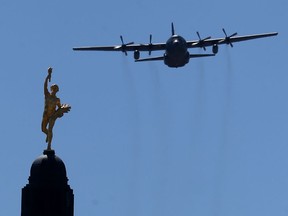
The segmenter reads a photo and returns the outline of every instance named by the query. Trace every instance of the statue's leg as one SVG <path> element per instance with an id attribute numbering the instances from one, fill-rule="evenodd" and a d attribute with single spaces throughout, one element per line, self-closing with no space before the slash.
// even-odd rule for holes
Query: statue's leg
<path id="1" fill-rule="evenodd" d="M 41 126 L 42 132 L 46 134 L 46 144 L 48 141 L 48 131 L 47 127 L 49 120 L 50 119 L 46 116 L 43 116 L 42 122 Z"/>
<path id="2" fill-rule="evenodd" d="M 57 118 L 51 117 L 49 121 L 49 124 L 47 137 L 48 145 L 47 150 L 51 150 L 51 146 L 53 135 L 53 129 L 56 119 Z"/>
<path id="3" fill-rule="evenodd" d="M 42 120 L 42 122 L 41 126 L 42 132 L 44 132 L 47 136 L 48 133 L 47 124 L 48 126 L 49 118 L 45 116 L 44 116 Z"/>

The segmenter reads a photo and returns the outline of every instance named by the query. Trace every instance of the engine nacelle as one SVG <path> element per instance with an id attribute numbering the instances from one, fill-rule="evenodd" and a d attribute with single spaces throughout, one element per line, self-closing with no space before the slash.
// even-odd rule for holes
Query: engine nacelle
<path id="1" fill-rule="evenodd" d="M 219 49 L 217 44 L 215 44 L 212 46 L 212 50 L 213 54 L 217 54 L 218 53 L 218 49 Z"/>
<path id="2" fill-rule="evenodd" d="M 140 52 L 137 50 L 135 50 L 134 53 L 134 59 L 137 60 L 140 58 Z"/>

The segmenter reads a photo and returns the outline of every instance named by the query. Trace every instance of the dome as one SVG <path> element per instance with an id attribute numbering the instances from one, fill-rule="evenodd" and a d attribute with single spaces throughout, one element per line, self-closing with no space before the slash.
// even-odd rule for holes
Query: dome
<path id="1" fill-rule="evenodd" d="M 68 181 L 66 173 L 66 170 L 64 162 L 57 156 L 55 155 L 55 151 L 53 150 L 45 150 L 42 155 L 37 158 L 33 163 L 31 167 L 29 181 L 30 184 L 36 186 L 41 186 L 46 185 L 55 187 L 59 186 L 66 185 Z"/>

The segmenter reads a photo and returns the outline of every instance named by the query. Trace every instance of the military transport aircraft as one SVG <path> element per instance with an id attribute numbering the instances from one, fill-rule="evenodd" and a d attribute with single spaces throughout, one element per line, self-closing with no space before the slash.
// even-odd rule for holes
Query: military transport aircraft
<path id="1" fill-rule="evenodd" d="M 134 44 L 134 42 L 124 43 L 122 35 L 120 37 L 122 44 L 113 46 L 103 46 L 81 47 L 76 47 L 72 50 L 85 51 L 122 51 L 127 57 L 127 51 L 134 51 L 134 58 L 136 62 L 146 61 L 163 60 L 165 64 L 169 67 L 181 67 L 187 64 L 190 58 L 206 57 L 213 56 L 218 53 L 218 45 L 225 44 L 229 45 L 233 48 L 233 43 L 238 42 L 255 39 L 273 36 L 275 36 L 279 33 L 276 32 L 260 34 L 240 36 L 236 36 L 237 32 L 229 36 L 226 33 L 225 29 L 222 29 L 224 33 L 225 37 L 212 39 L 210 36 L 203 39 L 200 36 L 199 32 L 197 32 L 198 40 L 187 41 L 182 37 L 175 34 L 173 22 L 171 25 L 172 35 L 167 41 L 166 43 L 152 43 L 152 35 L 150 35 L 150 42 L 147 44 Z M 188 52 L 188 48 L 203 48 L 206 52 L 206 47 L 212 46 L 212 54 L 191 54 Z M 140 51 L 146 51 L 151 55 L 152 51 L 158 51 L 161 50 L 166 50 L 163 56 L 143 58 L 140 58 Z"/>

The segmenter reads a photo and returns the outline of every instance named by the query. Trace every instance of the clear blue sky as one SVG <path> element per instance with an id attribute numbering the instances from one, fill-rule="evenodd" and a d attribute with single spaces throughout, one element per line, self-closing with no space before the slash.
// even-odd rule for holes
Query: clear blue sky
<path id="1" fill-rule="evenodd" d="M 53 67 L 52 83 L 57 83 L 60 88 L 59 96 L 63 103 L 72 104 L 71 112 L 56 122 L 52 146 L 66 164 L 69 182 L 75 193 L 75 215 L 122 216 L 244 216 L 288 216 L 288 104 L 287 100 L 288 84 L 287 47 L 288 43 L 287 14 L 288 4 L 287 0 L 198 1 L 184 0 L 172 1 L 156 0 L 136 1 L 86 1 L 21 1 L 1 0 L 0 17 L 1 38 L 0 55 L 1 127 L 0 176 L 0 215 L 20 215 L 21 199 L 21 188 L 27 184 L 31 164 L 46 148 L 45 137 L 40 128 L 43 109 L 43 83 L 49 66 Z M 71 47 L 90 45 L 111 45 L 120 44 L 120 33 L 126 42 L 145 43 L 149 42 L 149 34 L 153 33 L 153 42 L 166 42 L 171 33 L 170 25 L 173 20 L 176 32 L 188 40 L 197 39 L 196 30 L 203 36 L 223 37 L 222 27 L 231 34 L 237 31 L 240 35 L 278 31 L 280 36 L 235 44 L 233 49 L 222 45 L 216 57 L 191 60 L 184 68 L 170 69 L 161 62 L 134 63 L 132 52 L 126 58 L 122 53 L 94 52 L 73 52 Z M 194 49 L 191 53 L 202 53 L 204 50 Z M 158 55 L 163 53 L 155 52 L 151 55 Z"/>

